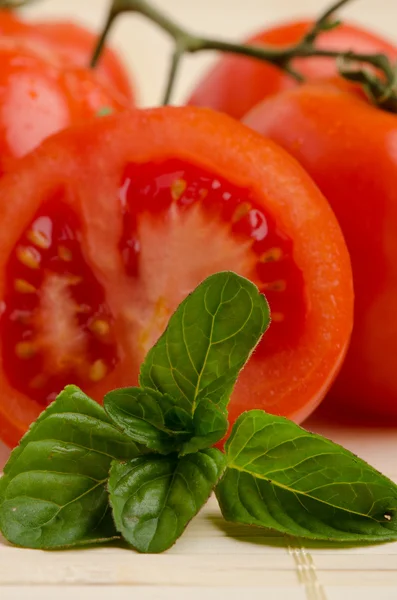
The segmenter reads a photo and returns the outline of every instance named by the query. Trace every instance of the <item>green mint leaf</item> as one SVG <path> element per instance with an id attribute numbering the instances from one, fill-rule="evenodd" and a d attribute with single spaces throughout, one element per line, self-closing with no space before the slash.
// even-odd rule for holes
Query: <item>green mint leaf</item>
<path id="1" fill-rule="evenodd" d="M 194 434 L 189 440 L 184 443 L 179 451 L 179 456 L 183 456 L 187 454 L 201 450 L 212 446 L 218 441 L 224 437 L 228 429 L 228 417 L 226 409 L 223 410 L 209 400 L 205 399 L 199 403 L 194 413 L 193 422 Z"/>
<path id="2" fill-rule="evenodd" d="M 344 448 L 321 436 L 306 431 L 287 419 L 267 414 L 259 410 L 253 410 L 242 414 L 236 422 L 226 445 L 227 467 L 216 491 L 221 510 L 226 520 L 271 528 L 290 535 L 307 538 L 345 542 L 373 542 L 397 539 L 397 486 L 362 460 Z"/>
<path id="3" fill-rule="evenodd" d="M 193 418 L 193 429 L 194 433 L 191 439 L 184 443 L 179 452 L 180 456 L 206 448 L 211 447 L 226 435 L 228 428 L 228 415 L 226 407 L 236 381 L 235 370 L 232 370 L 215 380 L 200 392 L 197 399 L 197 406 Z"/>
<path id="4" fill-rule="evenodd" d="M 153 390 L 131 387 L 112 391 L 105 396 L 104 403 L 104 408 L 113 421 L 127 435 L 136 442 L 145 446 L 149 449 L 164 454 L 178 451 L 184 441 L 191 437 L 193 424 L 191 416 L 175 405 L 174 399 Z"/>
<path id="5" fill-rule="evenodd" d="M 140 455 L 139 448 L 113 425 L 102 407 L 88 397 L 77 387 L 69 385 L 39 417 L 22 439 L 19 446 L 13 451 L 4 469 L 4 474 L 0 481 L 0 529 L 6 539 L 15 544 L 35 548 L 50 548 L 103 541 L 117 536 L 109 508 L 106 484 L 111 461 L 115 459 L 128 459 Z"/>
<path id="6" fill-rule="evenodd" d="M 132 546 L 141 552 L 156 553 L 161 552 L 171 547 L 180 536 L 189 522 L 206 502 L 223 471 L 225 460 L 224 456 L 218 449 L 209 449 L 180 458 L 175 455 L 162 456 L 156 455 L 143 456 L 126 462 L 113 462 L 110 472 L 109 483 L 110 502 L 117 529 Z"/>
<path id="7" fill-rule="evenodd" d="M 209 277 L 194 290 L 180 305 L 170 320 L 167 328 L 156 344 L 149 352 L 141 368 L 140 377 L 141 388 L 149 388 L 173 397 L 179 407 L 193 416 L 201 400 L 211 401 L 223 413 L 227 405 L 238 375 L 269 324 L 269 309 L 265 298 L 250 281 L 231 272 L 222 272 Z M 208 434 L 214 433 L 209 429 Z M 208 445 L 212 444 L 209 438 Z"/>
<path id="8" fill-rule="evenodd" d="M 234 387 L 236 379 L 235 370 L 232 370 L 215 380 L 200 392 L 197 401 L 197 406 L 193 418 L 193 426 L 194 434 L 192 438 L 184 444 L 179 452 L 180 456 L 202 449 L 213 446 L 226 435 L 228 428 L 228 415 L 226 406 Z"/>

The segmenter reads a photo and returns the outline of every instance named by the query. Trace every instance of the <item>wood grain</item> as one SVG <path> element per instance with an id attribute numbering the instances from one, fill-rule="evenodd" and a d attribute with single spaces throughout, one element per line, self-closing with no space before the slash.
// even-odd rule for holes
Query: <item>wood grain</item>
<path id="1" fill-rule="evenodd" d="M 112 547 L 52 552 L 47 552 L 15 548 L 0 540 L 0 599 L 5 600 L 27 597 L 33 600 L 51 598 L 62 600 L 75 594 L 88 600 L 114 597 L 120 600 L 131 597 L 147 600 L 160 598 L 177 600 L 188 597 L 192 600 L 205 596 L 206 600 L 218 599 L 227 596 L 228 600 L 241 599 L 241 590 L 247 590 L 251 598 L 307 600 L 366 600 L 376 595 L 376 600 L 397 598 L 397 543 L 368 546 L 361 548 L 347 546 L 342 548 L 326 547 L 319 543 L 311 543 L 303 548 L 291 539 L 260 529 L 226 523 L 221 517 L 215 499 L 211 498 L 201 513 L 189 526 L 185 534 L 172 549 L 162 555 L 141 555 L 120 544 Z M 312 421 L 309 427 L 344 445 L 397 481 L 397 429 L 345 428 L 328 426 Z"/>
<path id="2" fill-rule="evenodd" d="M 291 540 L 257 529 L 224 523 L 214 499 L 212 500 L 192 523 L 181 540 L 169 552 L 159 556 L 140 555 L 121 546 L 62 552 L 48 552 L 17 549 L 0 540 L 0 600 L 68 600 L 72 598 L 88 600 L 187 600 L 241 600 L 249 595 L 250 600 L 397 600 L 397 543 L 359 548 L 328 548 L 313 544 L 305 548 L 295 545 Z M 212 0 L 166 0 L 167 10 L 184 24 L 209 35 L 240 38 L 268 23 L 298 15 L 315 14 L 329 4 L 328 0 Z M 141 105 L 154 105 L 161 96 L 170 52 L 169 40 L 148 23 L 131 17 L 123 20 L 114 31 L 112 39 L 119 48 L 138 79 Z M 312 421 L 312 428 L 345 445 L 397 482 L 397 429 L 345 428 L 328 426 Z M 101 25 L 108 0 L 44 0 L 26 11 L 37 17 L 78 18 L 97 29 Z M 362 0 L 351 4 L 344 14 L 392 38 L 396 36 L 397 0 Z M 176 91 L 176 101 L 183 102 L 199 77 L 213 60 L 212 54 L 186 59 Z M 0 446 L 0 469 L 8 452 Z"/>

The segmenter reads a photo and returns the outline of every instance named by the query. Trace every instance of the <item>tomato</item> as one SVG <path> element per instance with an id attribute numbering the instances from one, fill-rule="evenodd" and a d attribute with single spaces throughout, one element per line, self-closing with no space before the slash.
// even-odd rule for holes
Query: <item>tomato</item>
<path id="1" fill-rule="evenodd" d="M 202 109 L 168 107 L 103 118 L 80 128 L 69 129 L 45 141 L 40 148 L 20 161 L 19 167 L 0 182 L 2 236 L 0 242 L 0 298 L 3 304 L 0 325 L 0 434 L 8 444 L 14 444 L 35 417 L 66 383 L 75 382 L 99 402 L 109 389 L 136 384 L 140 363 L 165 327 L 176 306 L 205 276 L 229 268 L 253 280 L 268 297 L 274 318 L 271 327 L 242 374 L 232 398 L 230 412 L 232 420 L 245 409 L 259 407 L 302 420 L 320 401 L 344 358 L 352 325 L 352 287 L 349 257 L 337 222 L 328 204 L 301 167 L 280 148 L 226 116 Z"/>
<path id="2" fill-rule="evenodd" d="M 280 69 L 270 64 L 253 59 L 234 55 L 225 55 L 207 74 L 194 90 L 188 102 L 192 105 L 209 107 L 226 113 L 239 119 L 261 100 L 271 95 L 296 86 L 296 81 Z M 390 43 L 366 30 L 344 22 L 337 28 L 321 34 L 318 39 L 317 47 L 339 50 L 352 50 L 371 53 L 380 52 L 384 53 L 394 60 L 397 59 L 397 48 Z M 293 45 L 300 41 L 314 23 L 310 21 L 297 21 L 267 29 L 248 39 L 246 43 L 279 47 Z M 323 58 L 295 59 L 291 65 L 308 80 L 335 75 L 337 71 L 334 59 Z"/>
<path id="3" fill-rule="evenodd" d="M 397 116 L 378 109 L 357 96 L 329 83 L 308 84 L 266 100 L 247 115 L 244 122 L 279 143 L 296 157 L 313 178 L 329 201 L 340 223 L 351 255 L 355 293 L 355 323 L 350 348 L 343 366 L 325 404 L 335 412 L 349 413 L 357 418 L 363 416 L 397 418 L 397 373 L 395 361 L 397 354 L 397 322 L 396 311 L 397 289 L 397 193 L 396 189 L 397 167 Z"/>
<path id="4" fill-rule="evenodd" d="M 39 42 L 46 45 L 60 57 L 65 66 L 88 67 L 98 34 L 96 34 L 73 22 L 64 21 L 34 22 L 24 21 L 9 10 L 0 10 L 0 35 Z M 98 74 L 109 87 L 114 89 L 126 99 L 132 103 L 134 102 L 134 93 L 131 78 L 127 73 L 118 56 L 111 48 L 105 47 L 96 70 Z"/>
<path id="5" fill-rule="evenodd" d="M 73 67 L 64 67 L 47 47 L 40 47 L 26 40 L 19 40 L 9 37 L 0 38 L 0 175 L 14 166 L 15 161 L 35 147 L 46 137 L 74 123 L 83 122 L 98 115 L 103 110 L 122 111 L 125 107 L 124 100 L 106 87 L 92 70 Z"/>

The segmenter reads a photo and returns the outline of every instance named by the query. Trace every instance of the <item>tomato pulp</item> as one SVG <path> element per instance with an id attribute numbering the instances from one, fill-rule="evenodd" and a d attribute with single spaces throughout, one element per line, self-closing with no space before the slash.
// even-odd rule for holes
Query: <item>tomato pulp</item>
<path id="1" fill-rule="evenodd" d="M 350 348 L 340 374 L 331 390 L 326 404 L 336 412 L 350 413 L 356 420 L 364 416 L 397 418 L 397 374 L 395 363 L 397 352 L 397 318 L 395 312 L 397 293 L 397 196 L 395 182 L 397 175 L 397 117 L 376 108 L 363 99 L 331 83 L 305 85 L 264 101 L 246 116 L 245 122 L 254 129 L 275 140 L 295 156 L 313 178 L 329 201 L 340 223 L 351 255 L 355 293 L 355 323 Z"/>
<path id="2" fill-rule="evenodd" d="M 352 325 L 353 296 L 349 257 L 336 219 L 324 198 L 300 166 L 279 147 L 230 118 L 204 109 L 169 107 L 104 118 L 81 127 L 67 130 L 43 143 L 0 182 L 0 217 L 4 233 L 0 243 L 0 294 L 2 313 L 0 324 L 0 432 L 6 443 L 12 444 L 65 383 L 75 383 L 100 402 L 109 389 L 136 384 L 140 362 L 162 332 L 175 307 L 204 277 L 221 270 L 233 270 L 253 280 L 268 297 L 274 321 L 240 378 L 229 406 L 232 422 L 243 410 L 258 407 L 301 420 L 318 405 L 344 358 Z"/>
<path id="3" fill-rule="evenodd" d="M 224 55 L 195 88 L 188 102 L 190 105 L 209 107 L 226 113 L 238 119 L 242 118 L 252 107 L 265 98 L 279 92 L 296 86 L 297 82 L 282 70 L 268 63 L 236 55 Z M 338 50 L 352 50 L 365 53 L 383 53 L 393 60 L 397 60 L 397 48 L 382 38 L 360 27 L 345 22 L 336 28 L 322 33 L 317 40 L 317 47 Z M 313 25 L 313 21 L 295 21 L 264 30 L 246 40 L 250 44 L 280 47 L 293 45 L 299 42 Z M 335 59 L 327 58 L 305 58 L 292 60 L 292 66 L 308 80 L 336 75 L 337 71 Z"/>

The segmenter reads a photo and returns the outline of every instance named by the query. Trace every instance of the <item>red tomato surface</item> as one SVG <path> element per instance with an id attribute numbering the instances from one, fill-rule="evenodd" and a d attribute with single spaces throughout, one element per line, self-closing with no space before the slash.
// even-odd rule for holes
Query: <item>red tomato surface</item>
<path id="1" fill-rule="evenodd" d="M 349 257 L 337 222 L 327 202 L 300 166 L 279 147 L 226 116 L 202 109 L 169 107 L 104 118 L 80 128 L 69 129 L 43 143 L 0 182 L 2 236 L 0 240 L 0 358 L 0 436 L 12 445 L 64 384 L 74 382 L 99 401 L 111 388 L 136 384 L 139 366 L 148 350 L 163 331 L 173 310 L 200 281 L 214 272 L 231 269 L 252 279 L 266 294 L 272 310 L 273 322 L 238 382 L 230 407 L 232 421 L 244 409 L 260 407 L 301 420 L 318 405 L 344 358 L 352 326 L 353 295 Z"/>
<path id="2" fill-rule="evenodd" d="M 278 142 L 296 157 L 313 178 L 329 201 L 342 227 L 352 260 L 355 294 L 355 323 L 351 344 L 345 362 L 325 404 L 340 412 L 350 413 L 358 420 L 363 414 L 397 418 L 397 314 L 397 116 L 375 108 L 366 101 L 331 84 L 308 84 L 266 100 L 245 117 L 245 122 L 251 127 Z"/>
<path id="3" fill-rule="evenodd" d="M 60 57 L 65 66 L 88 68 L 90 59 L 97 39 L 97 34 L 76 23 L 67 21 L 30 22 L 22 19 L 17 15 L 8 10 L 0 10 L 0 35 L 5 36 L 11 36 L 38 42 L 46 45 Z M 131 78 L 116 52 L 109 47 L 105 47 L 96 70 L 100 77 L 109 87 L 125 97 L 130 103 L 134 103 L 134 92 Z"/>
<path id="4" fill-rule="evenodd" d="M 271 95 L 296 86 L 297 82 L 280 69 L 270 64 L 257 60 L 234 55 L 224 55 L 195 88 L 188 102 L 192 105 L 209 107 L 226 113 L 239 119 L 260 101 Z M 344 22 L 337 28 L 321 34 L 317 42 L 318 47 L 339 50 L 352 50 L 371 53 L 380 52 L 384 53 L 394 60 L 397 59 L 397 48 L 382 38 L 362 28 Z M 279 47 L 292 45 L 300 41 L 313 23 L 312 21 L 300 21 L 283 24 L 260 32 L 247 40 L 248 44 L 267 45 Z M 307 58 L 294 60 L 291 65 L 309 80 L 321 77 L 331 77 L 337 73 L 335 60 L 327 58 Z"/>
<path id="5" fill-rule="evenodd" d="M 125 106 L 124 99 L 118 94 L 111 91 L 93 71 L 77 67 L 65 67 L 49 48 L 29 41 L 5 36 L 0 39 L 0 174 L 9 170 L 19 158 L 34 148 L 44 139 L 54 133 L 73 124 L 84 122 L 98 115 L 103 109 L 117 111 L 123 110 Z"/>

